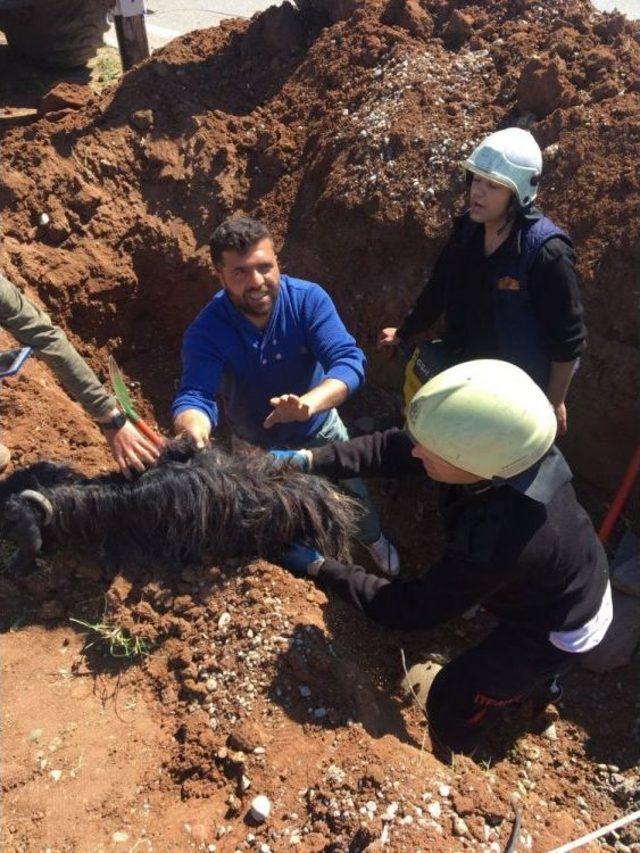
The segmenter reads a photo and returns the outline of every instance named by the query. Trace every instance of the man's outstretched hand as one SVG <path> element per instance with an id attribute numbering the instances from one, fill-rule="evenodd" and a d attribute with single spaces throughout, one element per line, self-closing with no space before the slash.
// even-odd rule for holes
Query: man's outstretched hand
<path id="1" fill-rule="evenodd" d="M 304 422 L 309 420 L 313 414 L 310 404 L 306 402 L 300 396 L 293 394 L 287 394 L 270 399 L 270 404 L 275 408 L 266 418 L 263 425 L 266 430 L 278 423 L 299 422 Z"/>

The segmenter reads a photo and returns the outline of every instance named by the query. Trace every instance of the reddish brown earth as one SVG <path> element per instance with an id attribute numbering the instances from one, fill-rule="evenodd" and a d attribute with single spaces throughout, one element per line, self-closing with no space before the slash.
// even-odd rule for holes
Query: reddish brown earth
<path id="1" fill-rule="evenodd" d="M 623 471 L 636 436 L 639 158 L 640 29 L 618 15 L 599 16 L 577 1 L 463 3 L 305 0 L 299 14 L 289 7 L 177 40 L 79 109 L 65 108 L 3 135 L 3 265 L 6 273 L 44 303 L 100 373 L 110 351 L 124 364 L 145 414 L 165 427 L 177 377 L 179 335 L 214 287 L 205 243 L 211 228 L 226 214 L 243 210 L 267 219 L 276 234 L 287 270 L 325 283 L 360 342 L 370 348 L 380 324 L 397 322 L 415 297 L 445 235 L 451 212 L 464 206 L 458 162 L 483 134 L 518 116 L 545 148 L 544 209 L 574 235 L 590 331 L 590 347 L 572 393 L 567 451 L 580 474 L 609 493 Z M 377 629 L 337 602 L 268 564 L 106 578 L 89 555 L 58 554 L 23 581 L 0 576 L 4 635 L 3 843 L 7 850 L 107 850 L 258 849 L 377 850 L 387 825 L 392 850 L 504 849 L 512 822 L 511 797 L 516 791 L 524 818 L 520 849 L 547 850 L 631 810 L 638 799 L 638 665 L 601 677 L 581 672 L 569 679 L 556 741 L 528 733 L 509 751 L 497 740 L 490 766 L 463 760 L 446 769 L 422 745 L 420 713 L 398 702 L 399 648 L 405 647 L 410 664 L 433 652 L 453 653 L 482 634 L 483 618 L 410 638 Z M 99 432 L 34 361 L 2 391 L 3 436 L 18 463 L 66 457 L 91 473 L 110 464 Z M 378 501 L 409 572 L 424 569 L 437 555 L 437 524 L 429 494 L 403 496 L 397 484 L 379 484 Z M 117 661 L 81 644 L 82 629 L 68 617 L 115 623 L 146 639 L 151 653 L 140 661 Z M 399 368 L 372 358 L 370 374 L 375 384 L 351 406 L 351 415 L 390 416 Z M 245 823 L 248 803 L 255 792 L 266 792 L 275 807 L 265 827 Z M 468 835 L 454 835 L 454 816 L 465 819 Z M 631 829 L 620 836 L 628 846 L 640 839 Z M 391 821 L 381 817 L 392 802 L 399 808 Z"/>

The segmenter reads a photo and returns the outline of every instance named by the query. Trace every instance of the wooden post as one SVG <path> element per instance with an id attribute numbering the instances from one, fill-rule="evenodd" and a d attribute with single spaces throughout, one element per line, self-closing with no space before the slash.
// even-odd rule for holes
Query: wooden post
<path id="1" fill-rule="evenodd" d="M 144 18 L 144 0 L 117 0 L 113 11 L 115 27 L 123 70 L 127 71 L 138 63 L 149 57 L 150 53 Z"/>

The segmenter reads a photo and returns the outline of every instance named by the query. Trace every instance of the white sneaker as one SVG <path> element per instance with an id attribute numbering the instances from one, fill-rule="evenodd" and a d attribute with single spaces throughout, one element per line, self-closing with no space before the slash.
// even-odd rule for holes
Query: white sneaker
<path id="1" fill-rule="evenodd" d="M 379 538 L 374 542 L 365 546 L 371 555 L 378 568 L 387 575 L 394 576 L 398 574 L 400 569 L 399 556 L 395 547 L 382 532 Z"/>

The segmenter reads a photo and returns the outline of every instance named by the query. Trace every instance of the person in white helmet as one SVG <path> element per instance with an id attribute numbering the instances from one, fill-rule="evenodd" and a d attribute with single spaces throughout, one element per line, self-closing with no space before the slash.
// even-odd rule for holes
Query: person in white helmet
<path id="1" fill-rule="evenodd" d="M 463 215 L 454 219 L 453 233 L 436 262 L 431 275 L 417 301 L 399 328 L 385 327 L 378 336 L 378 349 L 391 350 L 425 336 L 430 328 L 444 314 L 445 328 L 442 344 L 434 350 L 427 345 L 422 361 L 430 362 L 430 353 L 439 353 L 438 361 L 452 364 L 475 358 L 502 358 L 523 368 L 546 393 L 555 410 L 560 436 L 567 431 L 565 399 L 576 364 L 586 345 L 586 333 L 571 241 L 565 233 L 533 206 L 542 174 L 542 153 L 532 134 L 518 127 L 496 131 L 483 140 L 463 164 L 469 183 L 469 207 Z M 422 380 L 430 377 L 428 368 Z"/>
<path id="2" fill-rule="evenodd" d="M 432 740 L 439 756 L 448 758 L 452 752 L 474 754 L 486 730 L 505 708 L 515 708 L 532 699 L 542 708 L 556 695 L 558 677 L 601 641 L 613 617 L 607 559 L 589 518 L 576 499 L 570 470 L 554 442 L 557 425 L 553 409 L 543 392 L 521 369 L 504 361 L 476 360 L 448 368 L 424 385 L 408 406 L 406 430 L 393 429 L 310 450 L 275 452 L 277 464 L 288 464 L 327 477 L 406 477 L 425 474 L 436 483 L 445 536 L 445 550 L 422 576 L 412 580 L 378 578 L 357 565 L 345 566 L 298 543 L 282 556 L 282 565 L 300 575 L 312 577 L 323 590 L 334 592 L 380 624 L 399 630 L 428 630 L 480 604 L 497 618 L 498 624 L 481 643 L 444 666 L 434 680 L 425 703 Z"/>

